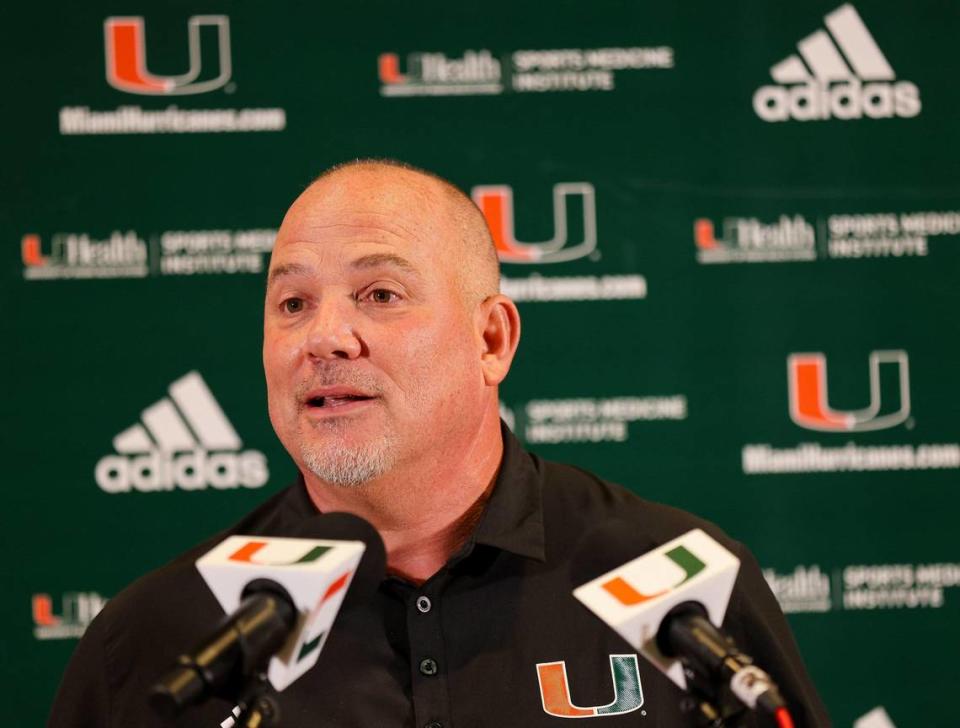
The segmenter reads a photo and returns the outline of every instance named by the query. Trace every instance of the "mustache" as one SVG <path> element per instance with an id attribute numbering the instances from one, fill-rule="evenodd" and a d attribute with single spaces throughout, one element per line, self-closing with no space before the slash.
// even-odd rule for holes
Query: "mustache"
<path id="1" fill-rule="evenodd" d="M 351 365 L 342 365 L 335 363 L 326 363 L 316 367 L 312 377 L 297 384 L 295 388 L 295 396 L 299 402 L 303 402 L 310 391 L 320 387 L 344 386 L 353 388 L 370 396 L 381 396 L 385 390 L 377 378 L 371 373 L 358 370 Z"/>

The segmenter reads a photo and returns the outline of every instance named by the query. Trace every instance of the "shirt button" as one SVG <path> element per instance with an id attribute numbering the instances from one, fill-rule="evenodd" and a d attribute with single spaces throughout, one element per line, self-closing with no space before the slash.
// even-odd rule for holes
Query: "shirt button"
<path id="1" fill-rule="evenodd" d="M 425 676 L 433 676 L 437 674 L 438 668 L 436 661 L 431 658 L 424 658 L 419 664 L 419 671 Z"/>
<path id="2" fill-rule="evenodd" d="M 426 596 L 419 596 L 416 601 L 416 606 L 419 611 L 424 614 L 429 612 L 432 606 L 431 600 Z"/>

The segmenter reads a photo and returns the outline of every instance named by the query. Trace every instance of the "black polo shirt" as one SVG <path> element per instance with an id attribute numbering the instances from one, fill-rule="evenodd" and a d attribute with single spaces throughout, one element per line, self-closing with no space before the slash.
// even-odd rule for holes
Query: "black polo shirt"
<path id="1" fill-rule="evenodd" d="M 738 555 L 742 563 L 724 625 L 741 647 L 776 679 L 789 703 L 797 726 L 829 726 L 827 715 L 806 672 L 790 630 L 752 555 L 714 526 L 682 511 L 644 500 L 583 470 L 542 460 L 529 452 L 504 428 L 505 451 L 497 483 L 473 536 L 444 568 L 419 588 L 392 578 L 384 581 L 371 602 L 340 614 L 316 666 L 280 695 L 283 728 L 359 727 L 472 728 L 477 726 L 564 727 L 573 716 L 586 720 L 576 726 L 671 728 L 697 724 L 681 710 L 682 692 L 572 596 L 575 577 L 570 576 L 578 540 L 604 519 L 627 519 L 650 543 L 663 543 L 695 527 L 702 528 Z M 289 536 L 303 519 L 316 513 L 302 480 L 267 501 L 237 525 L 134 583 L 108 603 L 80 642 L 67 669 L 48 724 L 49 728 L 132 728 L 164 725 L 151 713 L 145 701 L 150 685 L 172 665 L 177 655 L 198 643 L 222 617 L 222 611 L 193 566 L 196 559 L 228 534 Z M 185 714 L 176 725 L 193 728 L 217 728 L 234 706 L 213 700 Z"/>

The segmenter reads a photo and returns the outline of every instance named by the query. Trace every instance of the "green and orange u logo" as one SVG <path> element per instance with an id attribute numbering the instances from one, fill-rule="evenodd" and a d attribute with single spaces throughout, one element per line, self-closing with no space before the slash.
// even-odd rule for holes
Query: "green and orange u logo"
<path id="1" fill-rule="evenodd" d="M 621 577 L 615 577 L 602 584 L 603 589 L 625 606 L 634 606 L 663 595 L 687 582 L 699 573 L 705 568 L 706 564 L 683 546 L 678 546 L 663 554 L 683 570 L 684 575 L 681 579 L 671 586 L 651 594 L 644 594 L 636 589 Z"/>
<path id="2" fill-rule="evenodd" d="M 249 541 L 238 549 L 228 557 L 229 560 L 256 564 L 264 566 L 289 566 L 297 564 L 303 564 L 315 561 L 328 551 L 330 547 L 317 545 L 313 546 L 299 558 L 284 562 L 274 561 L 267 562 L 253 557 L 268 544 L 264 541 Z"/>
<path id="3" fill-rule="evenodd" d="M 610 664 L 614 687 L 614 698 L 611 703 L 602 706 L 582 707 L 572 703 L 568 682 L 565 661 L 536 664 L 543 708 L 546 713 L 552 716 L 566 718 L 585 718 L 628 713 L 640 708 L 644 701 L 636 653 L 627 655 L 610 655 Z"/>

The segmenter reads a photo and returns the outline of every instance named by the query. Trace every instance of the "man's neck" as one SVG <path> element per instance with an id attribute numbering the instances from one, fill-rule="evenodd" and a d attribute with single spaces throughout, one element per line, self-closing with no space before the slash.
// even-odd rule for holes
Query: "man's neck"
<path id="1" fill-rule="evenodd" d="M 378 530 L 386 545 L 388 573 L 416 584 L 424 582 L 440 570 L 463 545 L 475 529 L 494 486 L 503 454 L 503 442 L 498 419 L 492 427 L 488 422 L 462 451 L 463 456 L 456 458 L 442 457 L 395 468 L 387 475 L 357 488 L 343 488 L 327 484 L 308 471 L 303 472 L 308 492 L 314 505 L 322 512 L 343 511 L 353 513 L 367 520 Z"/>

